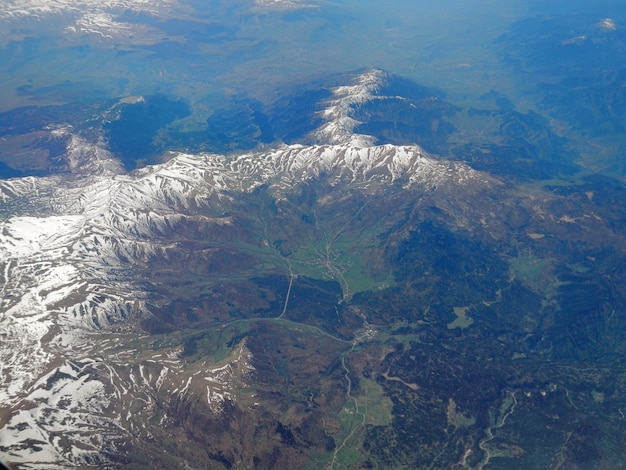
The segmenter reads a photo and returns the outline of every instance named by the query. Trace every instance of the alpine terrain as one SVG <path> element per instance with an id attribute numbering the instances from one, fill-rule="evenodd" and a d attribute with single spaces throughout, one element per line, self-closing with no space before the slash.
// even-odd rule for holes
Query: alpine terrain
<path id="1" fill-rule="evenodd" d="M 252 142 L 230 152 L 209 150 L 165 151 L 144 165 L 120 160 L 118 139 L 128 115 L 149 107 L 156 97 L 131 96 L 94 110 L 86 128 L 63 121 L 43 123 L 35 130 L 38 143 L 55 149 L 49 173 L 0 179 L 0 459 L 13 469 L 91 468 L 564 468 L 623 468 L 624 462 L 613 449 L 624 449 L 624 397 L 626 338 L 626 252 L 624 188 L 607 177 L 574 175 L 573 161 L 546 161 L 552 153 L 511 151 L 560 141 L 528 113 L 475 113 L 473 125 L 486 131 L 497 126 L 504 136 L 501 147 L 464 147 L 452 138 L 463 113 L 437 93 L 375 68 L 314 85 L 266 108 L 213 118 L 216 124 L 232 119 L 239 142 Z M 537 161 L 527 155 L 541 155 L 542 175 L 534 179 Z"/>

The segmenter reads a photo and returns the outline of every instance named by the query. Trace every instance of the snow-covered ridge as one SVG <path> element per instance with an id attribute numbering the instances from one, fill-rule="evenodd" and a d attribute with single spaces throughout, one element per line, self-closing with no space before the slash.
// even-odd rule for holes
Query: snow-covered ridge
<path id="1" fill-rule="evenodd" d="M 354 107 L 375 99 L 375 94 L 388 83 L 389 74 L 379 69 L 372 69 L 355 77 L 354 82 L 350 85 L 340 86 L 332 89 L 333 96 L 323 104 L 327 107 L 319 112 L 325 123 L 312 133 L 311 137 L 314 142 L 322 144 L 336 144 L 350 142 L 358 146 L 367 147 L 375 144 L 375 138 L 368 135 L 355 134 L 354 129 L 361 123 L 350 115 Z"/>
<path id="2" fill-rule="evenodd" d="M 178 0 L 159 0 L 155 1 L 135 0 L 71 0 L 46 0 L 42 1 L 30 0 L 9 0 L 1 5 L 0 12 L 0 20 L 10 21 L 21 18 L 28 18 L 41 21 L 52 15 L 64 15 L 66 24 L 59 23 L 64 34 L 75 37 L 93 36 L 100 40 L 109 42 L 115 40 L 131 41 L 136 44 L 151 44 L 159 41 L 163 33 L 147 25 L 129 22 L 120 19 L 122 14 L 130 11 L 147 14 L 157 17 L 163 17 L 175 7 L 179 5 Z M 181 7 L 176 9 L 181 12 Z"/>
<path id="3" fill-rule="evenodd" d="M 149 28 L 139 25 L 116 21 L 114 16 L 106 12 L 88 12 L 79 18 L 74 25 L 66 27 L 65 32 L 73 34 L 91 34 L 98 35 L 106 39 L 113 39 L 119 35 L 129 35 L 138 29 L 148 30 Z"/>
<path id="4" fill-rule="evenodd" d="M 255 4 L 260 8 L 266 10 L 290 10 L 306 8 L 315 8 L 320 6 L 315 1 L 297 0 L 255 0 Z"/>
<path id="5" fill-rule="evenodd" d="M 200 181 L 208 183 L 204 195 L 236 188 L 241 191 L 248 191 L 262 184 L 270 184 L 275 191 L 288 190 L 301 182 L 323 177 L 329 185 L 350 184 L 373 191 L 383 183 L 391 183 L 402 178 L 407 188 L 417 184 L 424 190 L 433 188 L 445 181 L 455 180 L 456 185 L 486 177 L 463 164 L 439 161 L 429 156 L 418 146 L 399 146 L 387 145 L 364 147 L 359 144 L 347 143 L 336 145 L 316 145 L 312 146 L 292 145 L 261 153 L 244 154 L 231 160 L 218 155 L 195 155 L 181 154 L 157 170 L 145 169 L 140 173 L 140 182 L 144 178 L 160 181 L 162 186 L 167 175 L 179 174 L 178 184 L 184 184 L 188 188 Z M 181 180 L 180 175 L 190 175 Z M 200 197 L 195 203 L 202 203 Z"/>
<path id="6" fill-rule="evenodd" d="M 49 14 L 70 12 L 80 14 L 85 12 L 120 11 L 126 10 L 139 11 L 151 13 L 157 13 L 161 8 L 173 6 L 177 0 L 5 0 L 2 4 L 0 11 L 0 18 L 7 18 L 25 16 L 29 16 L 42 17 Z"/>

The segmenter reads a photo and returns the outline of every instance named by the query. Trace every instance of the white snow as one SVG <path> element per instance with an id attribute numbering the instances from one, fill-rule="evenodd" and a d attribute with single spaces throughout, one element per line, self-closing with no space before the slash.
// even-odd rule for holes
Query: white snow
<path id="1" fill-rule="evenodd" d="M 616 24 L 614 20 L 610 18 L 605 18 L 604 20 L 600 22 L 600 26 L 602 30 L 609 31 L 613 31 L 617 29 L 617 28 Z"/>
<path id="2" fill-rule="evenodd" d="M 76 224 L 80 222 L 81 217 L 71 216 L 52 216 L 48 217 L 14 217 L 5 225 L 0 233 L 0 258 L 19 257 L 29 256 L 45 247 L 48 248 L 50 243 L 54 243 L 54 238 L 60 235 L 76 229 Z"/>
<path id="3" fill-rule="evenodd" d="M 255 4 L 260 8 L 267 10 L 289 10 L 307 8 L 314 8 L 319 7 L 318 3 L 314 1 L 294 0 L 254 0 Z"/>
<path id="4" fill-rule="evenodd" d="M 374 69 L 358 76 L 352 85 L 338 87 L 332 90 L 334 96 L 326 102 L 327 107 L 318 113 L 327 122 L 311 134 L 314 140 L 318 144 L 339 144 L 349 142 L 358 147 L 369 147 L 375 145 L 375 139 L 371 136 L 354 133 L 354 129 L 361 123 L 350 116 L 354 107 L 376 98 L 375 94 L 384 86 L 388 79 L 388 74 L 381 70 Z"/>
<path id="5" fill-rule="evenodd" d="M 0 18 L 8 18 L 18 16 L 31 16 L 42 17 L 48 14 L 70 12 L 76 13 L 110 10 L 121 11 L 127 9 L 135 11 L 156 12 L 161 8 L 168 7 L 176 3 L 174 0 L 4 0 L 0 12 Z"/>

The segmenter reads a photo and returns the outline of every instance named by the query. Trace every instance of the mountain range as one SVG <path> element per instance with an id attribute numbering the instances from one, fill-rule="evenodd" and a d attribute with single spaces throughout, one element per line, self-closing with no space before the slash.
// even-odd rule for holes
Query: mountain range
<path id="1" fill-rule="evenodd" d="M 66 122 L 50 122 L 35 130 L 56 146 L 55 163 L 47 173 L 0 180 L 0 445 L 0 457 L 13 468 L 412 468 L 534 468 L 540 465 L 620 468 L 619 454 L 603 450 L 622 446 L 623 400 L 617 390 L 624 379 L 624 239 L 623 187 L 608 178 L 581 175 L 553 149 L 563 145 L 539 119 L 513 112 L 476 113 L 478 120 L 503 119 L 504 151 L 464 147 L 451 140 L 458 110 L 439 93 L 375 69 L 335 78 L 262 108 L 250 101 L 242 111 L 225 110 L 209 119 L 213 148 L 179 149 L 143 146 L 153 153 L 120 158 L 117 123 L 132 115 L 143 121 L 152 97 L 126 97 L 108 106 L 83 129 Z M 506 153 L 508 137 L 542 147 L 537 159 Z M 219 120 L 229 117 L 242 124 L 228 135 L 220 134 Z M 233 152 L 218 152 L 227 142 L 242 142 Z"/>

